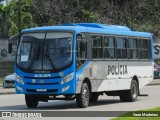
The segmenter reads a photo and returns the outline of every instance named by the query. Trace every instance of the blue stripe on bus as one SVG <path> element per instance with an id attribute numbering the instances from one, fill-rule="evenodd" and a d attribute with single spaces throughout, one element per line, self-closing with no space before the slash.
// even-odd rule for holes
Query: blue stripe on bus
<path id="1" fill-rule="evenodd" d="M 90 61 L 86 61 L 86 63 L 78 70 L 76 74 L 82 74 L 82 73 L 87 67 L 90 63 Z"/>

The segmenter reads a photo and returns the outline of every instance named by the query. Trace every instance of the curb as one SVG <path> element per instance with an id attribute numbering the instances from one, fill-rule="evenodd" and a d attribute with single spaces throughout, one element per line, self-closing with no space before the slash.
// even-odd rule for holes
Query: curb
<path id="1" fill-rule="evenodd" d="M 160 85 L 160 79 L 156 79 L 152 80 L 149 84 L 146 85 Z"/>

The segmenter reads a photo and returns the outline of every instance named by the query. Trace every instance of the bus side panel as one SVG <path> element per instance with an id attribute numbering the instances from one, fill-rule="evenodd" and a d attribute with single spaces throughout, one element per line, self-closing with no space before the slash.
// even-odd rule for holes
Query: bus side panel
<path id="1" fill-rule="evenodd" d="M 154 69 L 153 71 L 154 62 L 153 61 L 148 63 L 148 64 L 149 65 L 141 68 L 138 68 L 139 73 L 141 74 L 140 78 L 138 78 L 139 80 L 139 87 L 140 89 L 144 86 L 151 82 L 153 80 L 154 72 L 153 73 Z"/>
<path id="2" fill-rule="evenodd" d="M 141 62 L 135 61 L 95 61 L 91 61 L 81 72 L 77 71 L 79 77 L 77 77 L 78 79 L 77 84 L 77 88 L 76 93 L 79 93 L 80 91 L 81 86 L 82 82 L 85 78 L 89 78 L 91 85 L 92 92 L 113 91 L 116 90 L 125 90 L 130 89 L 131 82 L 134 76 L 136 76 L 138 80 L 139 84 L 139 88 L 141 88 L 153 80 L 153 68 L 152 64 L 154 64 L 150 61 L 139 61 Z"/>
<path id="3" fill-rule="evenodd" d="M 76 93 L 80 93 L 81 89 L 81 84 L 82 86 L 83 81 L 85 78 L 89 78 L 89 70 L 90 62 L 88 61 L 86 61 L 82 67 L 81 65 L 81 69 L 80 67 L 76 72 Z"/>
<path id="4" fill-rule="evenodd" d="M 107 66 L 105 68 L 107 68 L 106 72 L 109 73 L 106 76 L 106 78 L 99 87 L 97 91 L 108 91 L 121 90 L 125 90 L 130 89 L 131 81 L 136 78 L 132 78 L 136 76 L 139 84 L 139 88 L 141 88 L 153 80 L 153 63 L 150 61 L 139 61 L 141 62 L 135 61 L 116 61 L 112 61 L 114 62 L 109 61 L 103 66 Z M 103 70 L 104 68 L 104 67 L 102 68 Z"/>

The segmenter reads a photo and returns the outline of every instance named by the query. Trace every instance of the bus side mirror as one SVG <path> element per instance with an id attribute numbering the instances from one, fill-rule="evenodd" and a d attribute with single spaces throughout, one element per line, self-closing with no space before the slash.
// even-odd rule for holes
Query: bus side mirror
<path id="1" fill-rule="evenodd" d="M 10 43 L 8 43 L 8 53 L 11 54 L 12 52 L 12 44 Z"/>

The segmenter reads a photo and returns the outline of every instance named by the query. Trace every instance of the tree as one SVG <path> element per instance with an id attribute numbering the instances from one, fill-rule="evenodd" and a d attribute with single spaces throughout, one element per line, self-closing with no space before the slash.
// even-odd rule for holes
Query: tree
<path id="1" fill-rule="evenodd" d="M 136 30 L 143 31 L 147 31 L 156 34 L 160 27 L 160 0 L 154 0 L 150 1 L 146 0 L 68 0 L 70 1 L 62 0 L 22 0 L 22 4 L 18 4 L 18 0 L 14 0 L 7 3 L 6 7 L 0 4 L 0 22 L 3 33 L 3 37 L 8 37 L 17 34 L 20 28 L 23 29 L 38 26 L 55 25 L 63 23 L 89 22 L 95 22 L 108 24 L 112 24 L 125 25 Z M 19 11 L 21 17 L 18 17 L 18 11 Z"/>
<path id="2" fill-rule="evenodd" d="M 6 6 L 5 6 L 1 4 L 0 5 L 0 23 L 2 26 L 2 37 L 4 38 L 8 38 L 19 33 L 19 29 L 25 29 L 30 27 L 34 27 L 38 25 L 35 22 L 34 24 L 33 15 L 34 11 L 31 6 L 31 0 L 22 0 L 24 1 L 20 4 L 18 4 L 18 0 L 10 1 L 10 2 L 7 0 L 6 2 Z M 21 17 L 17 16 L 20 15 L 17 13 L 21 13 Z M 21 11 L 21 12 L 18 11 L 18 7 Z M 20 21 L 22 22 L 19 22 Z"/>
<path id="3" fill-rule="evenodd" d="M 1 13 L 0 11 L 1 15 L 0 13 L 1 18 L 0 21 L 1 21 L 2 29 L 2 37 L 7 38 L 8 38 L 8 30 L 9 32 L 8 23 L 9 9 L 9 4 L 8 0 L 6 0 L 6 6 L 3 6 L 2 3 L 0 9 Z"/>
<path id="4" fill-rule="evenodd" d="M 33 19 L 34 14 L 32 14 L 36 12 L 32 9 L 31 4 L 31 0 L 23 0 L 20 4 L 18 0 L 15 1 L 10 3 L 11 5 L 12 12 L 11 10 L 10 15 L 11 22 L 10 20 L 10 26 L 9 35 L 11 36 L 19 33 L 21 29 L 22 29 L 22 30 L 30 27 L 34 27 L 37 26 L 37 25 Z"/>

